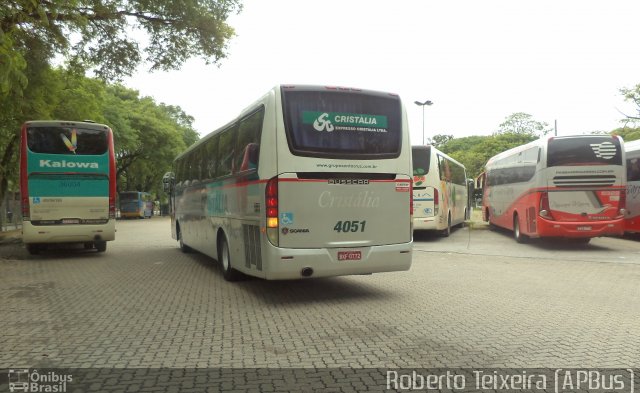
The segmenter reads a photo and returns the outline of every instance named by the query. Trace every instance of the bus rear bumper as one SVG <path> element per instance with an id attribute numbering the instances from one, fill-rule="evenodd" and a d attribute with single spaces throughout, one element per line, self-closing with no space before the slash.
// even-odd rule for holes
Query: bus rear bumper
<path id="1" fill-rule="evenodd" d="M 590 222 L 556 222 L 537 217 L 538 233 L 543 237 L 587 238 L 605 236 L 622 236 L 624 232 L 624 219 L 619 219 L 606 221 Z"/>
<path id="2" fill-rule="evenodd" d="M 70 243 L 79 242 L 77 243 L 100 241 L 110 241 L 115 240 L 115 219 L 110 219 L 107 224 L 97 225 L 34 225 L 27 221 L 23 221 L 22 232 L 23 243 L 27 244 L 32 243 Z"/>
<path id="3" fill-rule="evenodd" d="M 354 275 L 398 271 L 405 271 L 410 269 L 412 258 L 412 242 L 392 245 L 350 248 L 306 249 L 289 249 L 269 247 L 267 252 L 273 254 L 267 259 L 273 261 L 270 266 L 265 266 L 266 273 L 264 278 L 270 280 L 310 278 L 328 277 L 346 275 Z"/>
<path id="4" fill-rule="evenodd" d="M 429 217 L 413 218 L 413 230 L 438 230 L 446 228 L 446 223 L 439 215 L 434 217 Z"/>

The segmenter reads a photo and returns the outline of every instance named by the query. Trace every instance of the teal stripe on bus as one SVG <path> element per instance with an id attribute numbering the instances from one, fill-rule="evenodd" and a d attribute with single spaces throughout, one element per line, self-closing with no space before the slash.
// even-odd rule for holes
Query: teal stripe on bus
<path id="1" fill-rule="evenodd" d="M 27 155 L 28 169 L 28 173 L 91 173 L 108 174 L 109 170 L 109 158 L 108 153 L 99 156 L 93 155 L 57 154 L 45 154 L 35 153 L 28 151 Z"/>
<path id="2" fill-rule="evenodd" d="M 107 197 L 109 194 L 109 182 L 107 177 L 99 177 L 91 178 L 87 176 L 77 176 L 72 175 L 62 176 L 56 176 L 52 178 L 48 178 L 36 175 L 36 178 L 31 177 L 28 182 L 29 192 L 30 196 L 45 197 Z"/>

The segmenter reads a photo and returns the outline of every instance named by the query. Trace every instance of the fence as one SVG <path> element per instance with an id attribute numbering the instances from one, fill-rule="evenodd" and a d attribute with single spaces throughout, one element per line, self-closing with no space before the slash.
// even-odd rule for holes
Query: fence
<path id="1" fill-rule="evenodd" d="M 0 231 L 7 231 L 21 228 L 22 219 L 21 215 L 20 194 L 17 192 L 7 192 L 0 204 Z"/>

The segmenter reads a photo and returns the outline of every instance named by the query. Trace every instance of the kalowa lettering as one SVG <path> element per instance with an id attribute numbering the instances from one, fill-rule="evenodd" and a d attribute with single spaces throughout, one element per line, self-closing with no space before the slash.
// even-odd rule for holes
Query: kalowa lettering
<path id="1" fill-rule="evenodd" d="M 67 162 L 66 160 L 58 161 L 54 161 L 41 159 L 40 162 L 40 167 L 53 168 L 84 168 L 99 169 L 99 164 L 95 162 L 72 162 L 74 161 Z"/>

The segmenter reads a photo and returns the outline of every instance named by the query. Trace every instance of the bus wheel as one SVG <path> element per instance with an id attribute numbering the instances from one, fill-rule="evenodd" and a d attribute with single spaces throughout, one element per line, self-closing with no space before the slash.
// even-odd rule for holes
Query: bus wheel
<path id="1" fill-rule="evenodd" d="M 98 252 L 105 252 L 107 247 L 107 242 L 105 241 L 97 241 L 96 243 L 95 241 L 95 246 Z"/>
<path id="2" fill-rule="evenodd" d="M 527 242 L 527 237 L 521 233 L 519 221 L 519 218 L 517 214 L 515 214 L 514 217 L 513 229 L 514 233 L 514 238 L 517 242 L 522 244 Z"/>
<path id="3" fill-rule="evenodd" d="M 221 266 L 225 280 L 230 281 L 237 281 L 240 277 L 240 273 L 236 270 L 232 268 L 231 263 L 230 253 L 228 243 L 225 237 L 221 236 L 218 249 L 218 260 Z"/>
<path id="4" fill-rule="evenodd" d="M 447 227 L 442 232 L 442 236 L 447 237 L 449 237 L 451 233 L 451 215 L 449 212 L 448 216 Z"/>
<path id="5" fill-rule="evenodd" d="M 183 237 L 181 233 L 180 227 L 178 225 L 177 230 L 177 236 L 179 240 L 179 246 L 180 250 L 184 253 L 189 253 L 193 250 L 190 247 L 185 244 L 184 245 Z"/>
<path id="6" fill-rule="evenodd" d="M 40 245 L 31 243 L 30 244 L 26 244 L 27 251 L 28 251 L 30 255 L 37 255 L 41 252 L 42 248 Z"/>

